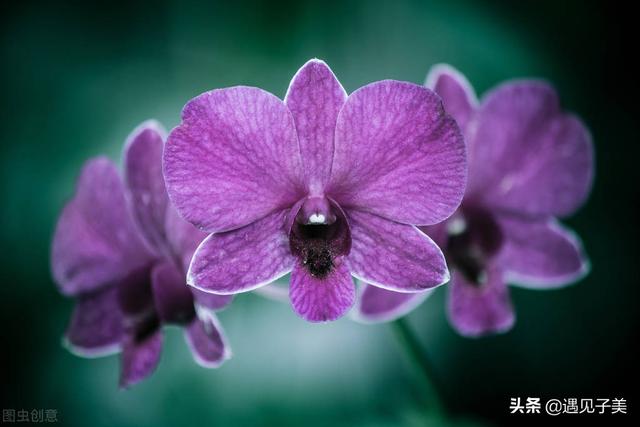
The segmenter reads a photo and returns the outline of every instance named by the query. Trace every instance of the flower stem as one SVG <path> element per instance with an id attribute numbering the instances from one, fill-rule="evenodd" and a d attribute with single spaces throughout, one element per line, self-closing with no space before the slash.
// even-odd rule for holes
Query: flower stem
<path id="1" fill-rule="evenodd" d="M 444 415 L 446 411 L 445 405 L 442 399 L 434 369 L 424 349 L 409 324 L 404 318 L 400 318 L 391 323 L 394 332 L 405 354 L 412 364 L 420 377 L 420 383 L 426 404 L 433 412 L 439 415 Z"/>

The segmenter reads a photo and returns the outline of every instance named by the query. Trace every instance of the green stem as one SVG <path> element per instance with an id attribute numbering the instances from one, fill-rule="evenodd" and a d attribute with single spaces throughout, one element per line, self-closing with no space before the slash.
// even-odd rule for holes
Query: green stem
<path id="1" fill-rule="evenodd" d="M 401 346 L 420 377 L 420 383 L 424 393 L 424 399 L 432 411 L 443 416 L 446 409 L 439 390 L 434 368 L 427 356 L 427 354 L 408 323 L 403 317 L 391 323 L 396 336 Z"/>

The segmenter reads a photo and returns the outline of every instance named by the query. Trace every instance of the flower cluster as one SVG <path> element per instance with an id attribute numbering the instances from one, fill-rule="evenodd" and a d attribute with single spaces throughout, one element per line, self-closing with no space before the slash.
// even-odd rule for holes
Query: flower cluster
<path id="1" fill-rule="evenodd" d="M 526 80 L 507 82 L 490 91 L 479 103 L 471 86 L 459 72 L 448 66 L 441 65 L 433 68 L 427 78 L 427 85 L 442 97 L 446 109 L 453 115 L 463 131 L 468 149 L 469 171 L 467 189 L 462 204 L 448 220 L 423 229 L 444 251 L 453 274 L 449 288 L 448 311 L 450 322 L 459 333 L 468 337 L 506 331 L 514 325 L 515 317 L 506 283 L 534 289 L 550 289 L 574 283 L 588 272 L 589 265 L 578 238 L 555 218 L 570 215 L 584 202 L 590 190 L 593 176 L 593 150 L 589 133 L 578 117 L 561 111 L 557 96 L 552 87 L 542 81 Z M 406 314 L 429 294 L 416 295 L 393 293 L 365 286 L 358 308 L 359 318 L 368 321 L 387 321 Z"/>
<path id="2" fill-rule="evenodd" d="M 52 272 L 61 292 L 76 299 L 76 306 L 65 337 L 70 349 L 80 355 L 94 356 L 121 350 L 123 387 L 149 376 L 159 362 L 163 324 L 181 325 L 196 360 L 204 366 L 218 366 L 231 355 L 214 312 L 226 306 L 234 294 L 259 289 L 290 272 L 289 297 L 294 312 L 309 322 L 338 320 L 355 305 L 356 318 L 366 321 L 387 321 L 408 313 L 429 295 L 433 288 L 451 282 L 449 304 L 450 321 L 462 335 L 476 335 L 507 330 L 515 321 L 505 283 L 541 288 L 557 287 L 576 280 L 587 271 L 587 262 L 577 239 L 554 219 L 571 214 L 587 198 L 592 177 L 592 149 L 588 132 L 578 119 L 561 111 L 554 91 L 546 84 L 533 81 L 511 82 L 494 89 L 479 103 L 466 80 L 457 71 L 439 65 L 430 74 L 426 86 L 391 80 L 374 82 L 348 95 L 324 61 L 310 60 L 295 74 L 283 100 L 260 89 L 241 86 L 207 92 L 186 103 L 181 122 L 166 138 L 158 123 L 146 122 L 133 132 L 125 148 L 123 181 L 114 165 L 105 158 L 90 160 L 82 171 L 75 196 L 63 210 L 56 229 L 52 252 Z M 359 294 L 353 279 L 363 282 Z"/>
<path id="3" fill-rule="evenodd" d="M 66 205 L 58 221 L 52 246 L 52 271 L 62 293 L 76 299 L 76 305 L 64 340 L 74 353 L 90 357 L 121 351 L 122 364 L 120 382 L 123 387 L 136 383 L 152 373 L 159 361 L 162 342 L 162 326 L 168 323 L 184 327 L 186 339 L 197 362 L 205 366 L 217 366 L 230 356 L 224 337 L 213 311 L 224 307 L 231 301 L 230 297 L 204 293 L 185 285 L 185 273 L 194 250 L 204 236 L 199 230 L 180 218 L 168 201 L 162 174 L 161 161 L 165 134 L 159 124 L 150 121 L 142 124 L 129 138 L 124 153 L 125 175 L 123 181 L 112 161 L 102 157 L 89 160 L 82 171 L 74 198 Z"/>

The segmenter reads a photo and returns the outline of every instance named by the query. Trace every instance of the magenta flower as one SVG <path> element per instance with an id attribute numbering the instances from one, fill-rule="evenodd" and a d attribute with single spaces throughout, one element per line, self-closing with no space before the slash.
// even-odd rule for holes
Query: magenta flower
<path id="1" fill-rule="evenodd" d="M 185 336 L 195 358 L 202 366 L 215 367 L 222 363 L 230 354 L 215 315 L 206 309 L 220 309 L 230 301 L 229 297 L 206 294 L 185 286 L 186 270 L 192 254 L 205 235 L 180 218 L 168 202 L 161 167 L 164 133 L 159 124 L 151 121 L 143 124 L 132 133 L 124 150 L 125 182 L 121 181 L 116 167 L 107 158 L 96 158 L 87 162 L 82 171 L 75 196 L 65 207 L 58 222 L 53 241 L 51 264 L 54 278 L 63 294 L 74 297 L 77 301 L 65 338 L 72 351 L 83 356 L 94 357 L 122 350 L 120 386 L 134 384 L 151 374 L 159 361 L 162 342 L 161 326 L 165 324 L 179 325 L 185 329 Z"/>
<path id="2" fill-rule="evenodd" d="M 399 81 L 382 81 L 365 86 L 348 96 L 325 62 L 311 59 L 294 75 L 284 102 L 268 92 L 252 87 L 235 87 L 207 92 L 190 101 L 183 110 L 182 122 L 169 136 L 164 157 L 165 177 L 170 198 L 183 217 L 211 235 L 198 247 L 189 269 L 188 283 L 198 289 L 219 294 L 232 294 L 253 290 L 291 272 L 289 295 L 295 312 L 309 322 L 336 320 L 353 305 L 356 290 L 351 275 L 383 288 L 404 292 L 416 292 L 442 284 L 450 278 L 442 253 L 432 240 L 414 226 L 438 223 L 450 215 L 458 206 L 465 189 L 466 165 L 464 142 L 456 122 L 444 112 L 439 96 L 424 87 Z"/>
<path id="3" fill-rule="evenodd" d="M 560 287 L 576 281 L 588 272 L 588 263 L 578 238 L 555 219 L 570 215 L 585 201 L 591 187 L 593 172 L 593 150 L 589 132 L 578 118 L 561 110 L 555 90 L 543 82 L 525 80 L 506 83 L 491 90 L 479 104 L 470 85 L 461 74 L 447 66 L 436 66 L 430 73 L 426 83 L 443 98 L 447 110 L 456 118 L 466 138 L 469 158 L 469 179 L 466 193 L 460 208 L 446 222 L 423 229 L 442 247 L 453 272 L 448 300 L 448 313 L 450 321 L 460 334 L 472 336 L 505 331 L 512 327 L 515 317 L 506 283 L 534 289 L 548 289 Z M 402 316 L 419 304 L 429 294 L 412 295 L 389 292 L 369 286 L 364 289 L 358 303 L 358 316 L 365 321 L 386 321 Z"/>

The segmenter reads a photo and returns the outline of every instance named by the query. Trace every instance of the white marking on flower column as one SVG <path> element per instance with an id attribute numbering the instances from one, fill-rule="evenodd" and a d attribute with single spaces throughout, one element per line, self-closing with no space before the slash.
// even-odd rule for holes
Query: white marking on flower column
<path id="1" fill-rule="evenodd" d="M 325 215 L 319 213 L 315 213 L 311 215 L 310 214 L 308 221 L 312 224 L 321 224 L 325 223 L 326 220 Z"/>
<path id="2" fill-rule="evenodd" d="M 457 216 L 450 221 L 447 225 L 447 230 L 449 235 L 459 235 L 466 231 L 467 224 L 464 218 L 460 216 Z"/>
<path id="3" fill-rule="evenodd" d="M 502 193 L 506 193 L 511 190 L 515 183 L 515 177 L 512 175 L 506 175 L 501 181 L 499 185 L 500 191 L 501 189 Z"/>

